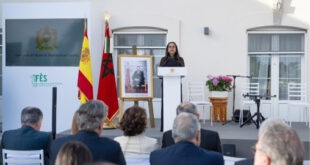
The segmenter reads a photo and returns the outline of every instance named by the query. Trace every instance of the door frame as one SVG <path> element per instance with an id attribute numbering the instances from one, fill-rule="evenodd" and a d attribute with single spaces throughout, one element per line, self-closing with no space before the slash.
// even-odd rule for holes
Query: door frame
<path id="1" fill-rule="evenodd" d="M 294 52 L 253 52 L 249 53 L 248 48 L 248 42 L 249 42 L 248 38 L 249 34 L 300 34 L 304 34 L 304 51 L 302 56 L 301 54 L 301 82 L 306 84 L 307 80 L 307 62 L 308 64 L 306 49 L 307 51 L 307 42 L 308 38 L 305 30 L 297 29 L 298 28 L 291 30 L 282 30 L 278 28 L 278 30 L 270 31 L 272 30 L 259 30 L 247 31 L 247 67 L 247 73 L 250 74 L 250 54 L 255 54 L 259 53 L 270 54 L 271 58 L 271 95 L 276 95 L 278 96 L 269 100 L 262 100 L 261 103 L 261 111 L 264 116 L 268 118 L 281 118 L 285 119 L 287 115 L 286 115 L 288 111 L 288 105 L 287 107 L 288 101 L 286 100 L 279 100 L 279 71 L 280 54 L 291 53 L 289 54 L 294 54 Z M 300 113 L 293 116 L 293 121 L 298 121 L 302 120 L 302 116 Z M 307 90 L 307 95 L 309 95 L 309 93 Z"/>

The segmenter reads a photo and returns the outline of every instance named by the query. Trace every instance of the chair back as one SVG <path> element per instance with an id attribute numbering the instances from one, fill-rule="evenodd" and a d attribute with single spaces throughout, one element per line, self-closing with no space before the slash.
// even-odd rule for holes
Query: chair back
<path id="1" fill-rule="evenodd" d="M 150 163 L 149 159 L 150 155 L 148 154 L 140 154 L 138 155 L 125 155 L 126 163 L 128 165 L 149 165 Z"/>
<path id="2" fill-rule="evenodd" d="M 12 150 L 2 149 L 2 151 L 3 165 L 44 165 L 44 158 L 43 149 L 39 150 L 26 150 L 28 151 L 22 150 Z"/>
<path id="3" fill-rule="evenodd" d="M 306 84 L 300 83 L 289 83 L 288 86 L 288 101 L 291 102 L 307 102 L 307 101 Z"/>
<path id="4" fill-rule="evenodd" d="M 259 95 L 259 83 L 247 83 L 245 84 L 244 84 L 241 94 L 242 95 L 241 98 L 244 98 L 241 100 L 249 100 L 249 97 L 243 97 L 243 95 L 249 94 L 250 95 Z"/>
<path id="5" fill-rule="evenodd" d="M 193 82 L 189 81 L 188 84 L 188 101 L 205 101 L 205 94 L 204 87 L 205 87 L 204 83 L 199 81 L 195 82 Z"/>

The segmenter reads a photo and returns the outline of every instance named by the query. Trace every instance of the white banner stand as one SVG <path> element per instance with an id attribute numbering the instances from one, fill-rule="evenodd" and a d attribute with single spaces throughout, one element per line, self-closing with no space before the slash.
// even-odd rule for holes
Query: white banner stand
<path id="1" fill-rule="evenodd" d="M 186 68 L 184 67 L 158 67 L 158 76 L 164 77 L 163 78 L 163 127 L 163 131 L 171 130 L 173 125 L 173 122 L 176 116 L 176 110 L 177 106 L 181 103 L 181 78 L 185 76 L 186 74 Z"/>

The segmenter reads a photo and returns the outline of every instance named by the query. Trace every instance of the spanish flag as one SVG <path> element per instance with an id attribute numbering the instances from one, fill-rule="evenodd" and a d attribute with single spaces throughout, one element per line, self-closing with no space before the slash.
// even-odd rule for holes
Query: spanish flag
<path id="1" fill-rule="evenodd" d="M 78 80 L 77 85 L 79 89 L 78 94 L 79 100 L 80 100 L 82 104 L 88 101 L 93 99 L 93 83 L 92 76 L 91 61 L 89 43 L 87 33 L 87 26 L 85 21 L 84 32 L 84 36 L 82 46 L 81 54 L 80 58 L 79 67 Z"/>

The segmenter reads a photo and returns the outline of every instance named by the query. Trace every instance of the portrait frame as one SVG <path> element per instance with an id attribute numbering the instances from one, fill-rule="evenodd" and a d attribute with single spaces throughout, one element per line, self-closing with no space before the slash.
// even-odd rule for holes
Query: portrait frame
<path id="1" fill-rule="evenodd" d="M 153 98 L 153 60 L 151 55 L 120 55 L 118 56 L 119 76 L 119 82 L 120 98 L 123 99 L 139 99 Z"/>

